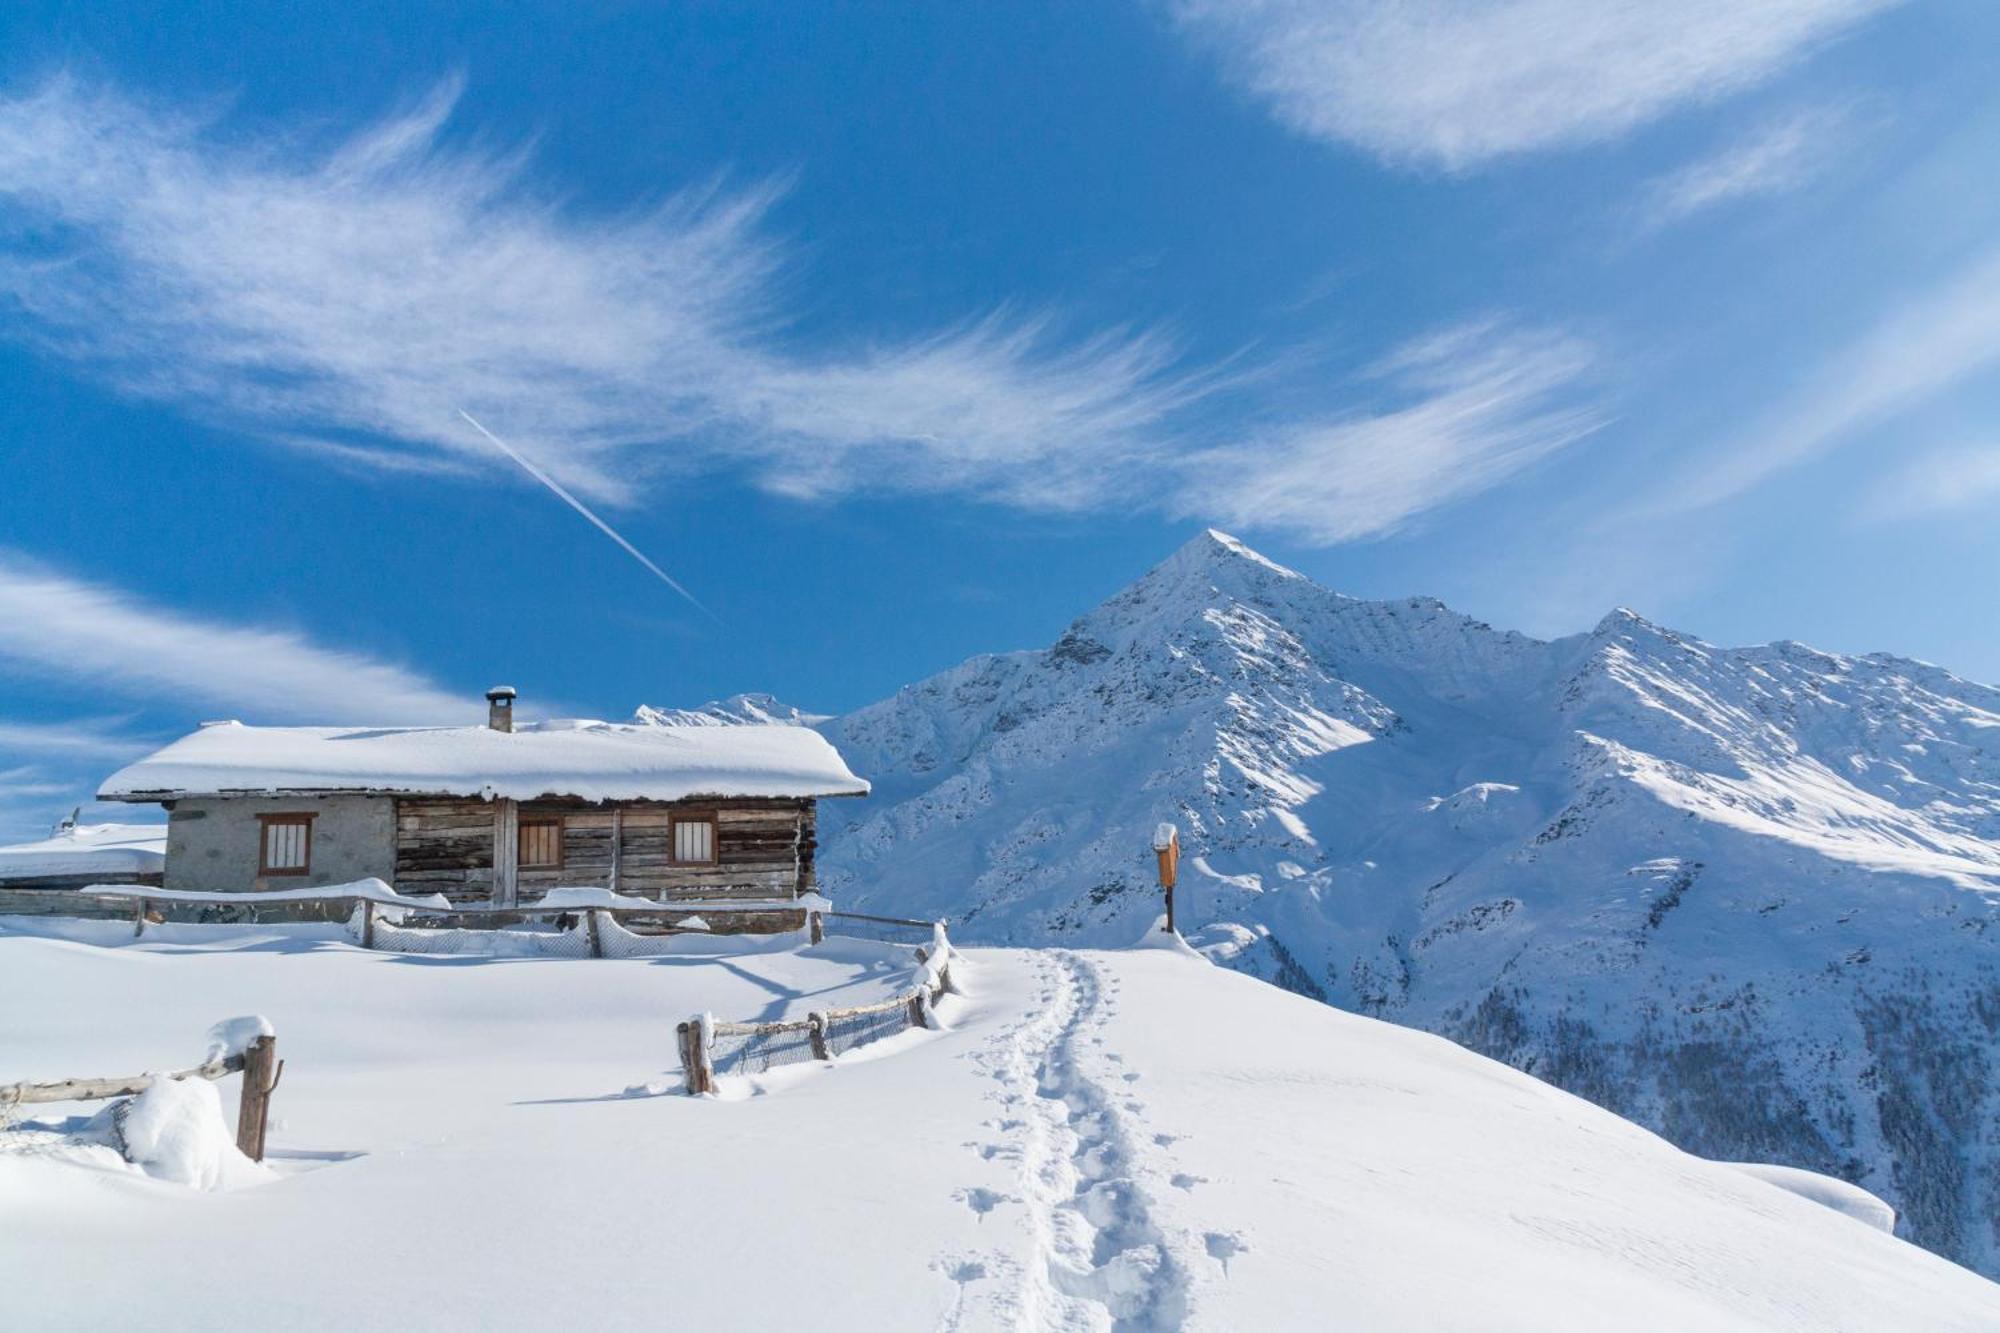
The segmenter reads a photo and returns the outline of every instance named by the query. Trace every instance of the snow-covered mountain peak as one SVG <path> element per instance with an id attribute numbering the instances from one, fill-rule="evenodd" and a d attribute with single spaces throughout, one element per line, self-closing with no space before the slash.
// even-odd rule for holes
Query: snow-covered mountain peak
<path id="1" fill-rule="evenodd" d="M 644 705 L 635 710 L 633 721 L 642 725 L 673 726 L 711 726 L 748 724 L 814 726 L 830 720 L 829 715 L 810 713 L 782 702 L 768 693 L 740 693 L 721 700 L 712 701 L 692 709 L 661 708 Z"/>
<path id="2" fill-rule="evenodd" d="M 1159 911 L 1150 838 L 1162 819 L 1182 829 L 1181 921 L 1215 958 L 1320 999 L 1448 1034 L 1642 1120 L 1697 1151 L 1840 1173 L 1896 1200 L 1915 1239 L 1979 1266 L 2000 1267 L 1991 1219 L 1999 1196 L 2000 1070 L 1989 1058 L 2000 1024 L 2000 692 L 1898 657 L 1844 657 L 1789 643 L 1725 649 L 1620 609 L 1588 632 L 1551 643 L 1492 627 L 1426 597 L 1374 602 L 1343 596 L 1209 531 L 1077 620 L 1047 649 L 978 658 L 823 726 L 877 796 L 823 812 L 826 891 L 858 907 L 949 916 L 968 939 L 1021 943 L 1125 939 Z"/>

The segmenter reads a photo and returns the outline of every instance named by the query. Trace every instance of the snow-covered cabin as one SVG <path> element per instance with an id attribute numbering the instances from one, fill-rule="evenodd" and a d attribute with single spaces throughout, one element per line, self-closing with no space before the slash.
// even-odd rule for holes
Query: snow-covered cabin
<path id="1" fill-rule="evenodd" d="M 817 799 L 868 793 L 825 737 L 800 725 L 670 726 L 563 720 L 513 726 L 514 690 L 498 686 L 488 693 L 489 725 L 434 727 L 265 727 L 213 722 L 110 777 L 99 794 L 101 800 L 163 804 L 168 812 L 165 888 L 217 892 L 320 886 L 377 876 L 403 891 L 508 906 L 555 886 L 595 886 L 662 900 L 793 900 L 812 891 Z"/>

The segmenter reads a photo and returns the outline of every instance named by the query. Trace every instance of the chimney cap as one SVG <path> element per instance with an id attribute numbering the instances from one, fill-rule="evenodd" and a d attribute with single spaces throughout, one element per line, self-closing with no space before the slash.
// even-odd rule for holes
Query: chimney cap
<path id="1" fill-rule="evenodd" d="M 511 700 L 517 697 L 517 690 L 512 685 L 495 685 L 487 690 L 485 696 L 489 702 L 504 699 Z"/>

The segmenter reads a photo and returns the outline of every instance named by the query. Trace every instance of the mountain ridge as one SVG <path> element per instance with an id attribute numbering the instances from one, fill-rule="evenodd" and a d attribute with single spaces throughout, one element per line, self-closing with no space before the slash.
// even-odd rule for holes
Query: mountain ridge
<path id="1" fill-rule="evenodd" d="M 1373 602 L 1338 594 L 1212 530 L 1076 619 L 1045 649 L 976 657 L 820 727 L 877 786 L 874 799 L 821 812 L 825 892 L 858 907 L 949 916 L 970 941 L 1091 944 L 1126 939 L 1158 911 L 1147 840 L 1161 818 L 1179 823 L 1186 852 L 1178 908 L 1189 938 L 1215 959 L 1333 1004 L 1441 1033 L 1612 1108 L 1707 1156 L 1776 1161 L 1842 1176 L 1892 1199 L 1910 1238 L 1988 1273 L 2000 1270 L 1999 1081 L 1990 1052 L 2000 1021 L 2000 692 L 1908 658 L 1830 654 L 1793 642 L 1723 649 L 1617 608 L 1584 633 L 1547 641 L 1492 627 L 1428 597 Z"/>

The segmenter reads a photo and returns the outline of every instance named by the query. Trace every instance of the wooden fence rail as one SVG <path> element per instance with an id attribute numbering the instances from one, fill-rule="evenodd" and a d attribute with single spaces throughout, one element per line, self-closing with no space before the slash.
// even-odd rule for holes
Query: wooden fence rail
<path id="1" fill-rule="evenodd" d="M 276 1057 L 276 1037 L 265 1035 L 254 1038 L 245 1051 L 183 1070 L 133 1076 L 0 1085 L 0 1112 L 24 1105 L 104 1099 L 137 1095 L 160 1081 L 196 1078 L 213 1081 L 238 1073 L 244 1076 L 239 1105 L 237 1146 L 255 1162 L 264 1158 L 269 1103 L 283 1072 L 284 1062 Z"/>
<path id="2" fill-rule="evenodd" d="M 943 923 L 914 922 L 891 918 L 865 918 L 870 920 L 931 928 L 943 956 L 937 968 L 927 970 L 927 979 L 911 990 L 872 1004 L 811 1012 L 804 1019 L 761 1022 L 713 1021 L 699 1017 L 677 1023 L 676 1036 L 687 1092 L 692 1096 L 715 1092 L 715 1073 L 710 1045 L 714 1039 L 732 1037 L 768 1037 L 803 1034 L 808 1040 L 812 1060 L 830 1061 L 829 1029 L 837 1023 L 900 1011 L 904 1017 L 902 1029 L 931 1027 L 931 1010 L 938 999 L 951 991 L 949 944 L 943 939 Z M 928 963 L 932 951 L 919 946 L 915 951 L 918 963 Z"/>
<path id="3" fill-rule="evenodd" d="M 821 942 L 827 915 L 927 929 L 931 923 L 826 912 L 823 899 L 656 902 L 643 903 L 499 906 L 467 903 L 429 903 L 356 891 L 313 893 L 293 891 L 202 894 L 151 889 L 146 886 L 97 886 L 87 893 L 71 889 L 10 890 L 13 897 L 47 901 L 38 907 L 39 914 L 60 915 L 63 905 L 86 905 L 101 908 L 129 902 L 134 938 L 141 937 L 149 923 L 157 923 L 156 908 L 173 905 L 243 908 L 298 906 L 341 907 L 352 918 L 355 904 L 361 904 L 359 932 L 361 947 L 374 948 L 378 915 L 386 910 L 459 922 L 487 921 L 499 926 L 534 920 L 581 918 L 585 923 L 592 957 L 604 956 L 601 929 L 603 919 L 747 915 L 803 912 L 815 943 Z"/>

